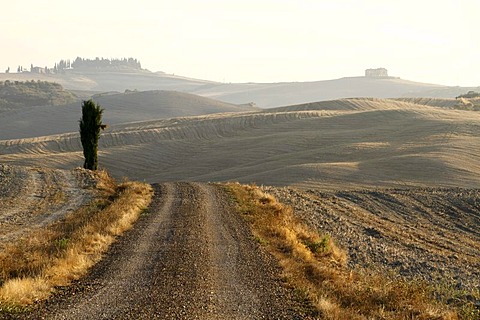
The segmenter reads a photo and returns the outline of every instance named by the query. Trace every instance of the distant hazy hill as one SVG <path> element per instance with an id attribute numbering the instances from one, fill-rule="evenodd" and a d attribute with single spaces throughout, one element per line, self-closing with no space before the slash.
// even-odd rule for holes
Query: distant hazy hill
<path id="1" fill-rule="evenodd" d="M 271 110 L 165 119 L 115 125 L 102 134 L 100 141 L 100 164 L 117 177 L 125 176 L 150 182 L 188 180 L 193 181 L 220 181 L 229 180 L 270 185 L 293 185 L 298 187 L 335 189 L 420 186 L 479 187 L 480 177 L 480 112 L 457 110 L 441 107 L 428 106 L 406 101 L 395 101 L 384 99 L 343 99 Z M 79 133 L 73 133 L 39 138 L 0 141 L 0 162 L 24 165 L 70 168 L 83 164 Z"/>
<path id="2" fill-rule="evenodd" d="M 382 98 L 413 97 L 442 98 L 453 98 L 470 90 L 478 90 L 478 88 L 452 87 L 415 82 L 392 77 L 378 78 L 356 77 L 348 77 L 339 79 L 313 82 L 296 82 L 261 84 L 227 84 L 198 88 L 194 93 L 224 101 L 235 103 L 242 101 L 253 101 L 260 107 L 274 107 L 345 98 L 369 97 Z"/>
<path id="3" fill-rule="evenodd" d="M 234 105 L 190 94 L 171 91 L 149 91 L 145 92 L 115 93 L 94 96 L 93 100 L 101 105 L 105 110 L 103 119 L 105 124 L 112 125 L 130 122 L 176 117 L 201 115 L 215 113 L 249 111 L 257 109 L 247 105 L 241 106 Z M 81 116 L 81 101 L 76 103 L 58 107 L 46 106 L 7 111 L 2 113 L 0 117 L 0 140 L 41 136 L 78 131 L 78 121 Z"/>
<path id="4" fill-rule="evenodd" d="M 479 91 L 480 88 L 450 87 L 440 85 L 420 83 L 392 77 L 377 78 L 359 77 L 350 77 L 332 80 L 309 82 L 261 83 L 234 83 L 230 84 L 194 79 L 157 72 L 153 73 L 146 70 L 127 70 L 66 70 L 65 74 L 34 74 L 30 73 L 12 74 L 0 74 L 0 79 L 21 80 L 39 79 L 60 83 L 66 88 L 72 90 L 93 91 L 97 92 L 135 90 L 171 90 L 191 93 L 235 104 L 256 103 L 259 107 L 266 108 L 343 98 L 364 97 L 389 98 L 408 97 L 445 98 L 453 98 L 470 90 Z"/>
<path id="5" fill-rule="evenodd" d="M 78 98 L 70 92 L 64 90 L 62 86 L 56 83 L 40 81 L 34 81 L 22 82 L 5 80 L 7 81 L 0 81 L 0 112 L 10 110 L 36 106 L 43 106 L 47 105 L 56 106 L 71 103 L 78 100 Z"/>
<path id="6" fill-rule="evenodd" d="M 119 70 L 66 70 L 65 73 L 55 74 L 39 74 L 26 72 L 22 73 L 0 73 L 0 81 L 9 79 L 10 80 L 26 81 L 32 79 L 59 83 L 68 90 L 76 90 L 100 92 L 115 91 L 123 92 L 128 89 L 132 90 L 136 89 L 140 91 L 157 90 L 191 91 L 196 88 L 213 82 L 182 77 L 160 73 L 153 73 L 146 70 L 124 69 Z"/>

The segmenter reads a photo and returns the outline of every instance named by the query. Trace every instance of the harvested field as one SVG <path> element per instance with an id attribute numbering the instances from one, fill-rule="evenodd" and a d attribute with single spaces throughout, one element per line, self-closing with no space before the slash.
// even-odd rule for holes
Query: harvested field
<path id="1" fill-rule="evenodd" d="M 86 171 L 81 169 L 68 171 L 48 169 L 48 168 L 23 167 L 7 165 L 0 165 L 0 218 L 0 227 L 2 231 L 0 235 L 0 247 L 21 237 L 27 235 L 29 231 L 40 228 L 52 223 L 88 203 L 93 197 L 95 192 L 93 188 L 96 184 L 94 177 L 89 175 Z"/>
<path id="2" fill-rule="evenodd" d="M 103 133 L 100 142 L 100 164 L 116 177 L 127 176 L 131 179 L 153 182 L 200 181 L 236 181 L 273 186 L 264 188 L 280 200 L 294 207 L 297 215 L 316 229 L 327 233 L 348 251 L 350 267 L 384 271 L 389 274 L 428 282 L 460 292 L 456 298 L 479 304 L 480 262 L 479 208 L 480 160 L 480 116 L 478 112 L 451 109 L 439 101 L 406 101 L 375 99 L 343 99 L 262 111 L 164 119 L 114 125 Z M 82 164 L 81 146 L 77 132 L 52 136 L 0 141 L 0 162 L 7 164 L 4 168 L 14 168 L 10 164 L 61 169 L 71 168 Z M 48 203 L 62 202 L 61 193 L 35 186 L 34 181 L 53 179 L 68 185 L 69 175 L 47 174 L 44 179 L 30 168 L 25 172 L 19 169 L 17 175 L 24 178 L 25 183 L 1 189 L 17 203 L 27 203 L 26 211 L 44 206 L 42 198 L 50 199 Z M 42 197 L 20 198 L 24 194 L 42 194 Z"/>
<path id="3" fill-rule="evenodd" d="M 145 180 L 152 183 L 160 181 L 235 181 L 280 186 L 336 190 L 372 188 L 450 187 L 474 188 L 480 184 L 480 112 L 453 110 L 399 101 L 378 99 L 343 99 L 257 112 L 220 114 L 155 120 L 115 125 L 103 132 L 100 141 L 99 163 L 116 178 L 126 176 L 133 180 Z M 81 144 L 77 132 L 59 135 L 0 141 L 0 161 L 13 164 L 68 169 L 82 164 Z"/>
<path id="4" fill-rule="evenodd" d="M 459 290 L 480 291 L 480 189 L 391 189 L 325 192 L 315 190 L 305 190 L 265 187 L 264 189 L 295 209 L 296 214 L 314 228 L 330 235 L 339 245 L 347 250 L 351 267 L 369 270 L 381 270 L 386 273 L 394 273 L 407 278 L 422 280 L 440 285 L 447 285 Z"/>

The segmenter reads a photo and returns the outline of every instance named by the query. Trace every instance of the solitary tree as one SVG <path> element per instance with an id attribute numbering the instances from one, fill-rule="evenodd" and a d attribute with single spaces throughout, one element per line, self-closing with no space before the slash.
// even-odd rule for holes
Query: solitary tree
<path id="1" fill-rule="evenodd" d="M 84 167 L 86 169 L 93 170 L 97 170 L 98 166 L 98 159 L 97 155 L 98 149 L 98 143 L 100 136 L 100 130 L 104 130 L 106 126 L 102 124 L 102 115 L 104 110 L 97 104 L 90 99 L 90 100 L 82 102 L 82 117 L 80 120 L 80 131 L 81 141 L 83 148 L 83 153 L 85 158 Z"/>

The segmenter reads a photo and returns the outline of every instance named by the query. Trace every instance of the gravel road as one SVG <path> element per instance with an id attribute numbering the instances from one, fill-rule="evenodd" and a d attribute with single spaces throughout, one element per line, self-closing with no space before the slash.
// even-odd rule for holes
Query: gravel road
<path id="1" fill-rule="evenodd" d="M 148 212 L 143 214 L 135 226 L 114 244 L 101 262 L 93 268 L 87 277 L 72 286 L 59 291 L 50 301 L 39 304 L 33 312 L 21 317 L 31 319 L 272 319 L 308 319 L 309 308 L 296 299 L 293 290 L 285 285 L 280 278 L 280 270 L 273 258 L 260 249 L 242 218 L 236 214 L 232 205 L 221 188 L 212 185 L 192 183 L 170 183 L 154 186 L 156 194 Z"/>

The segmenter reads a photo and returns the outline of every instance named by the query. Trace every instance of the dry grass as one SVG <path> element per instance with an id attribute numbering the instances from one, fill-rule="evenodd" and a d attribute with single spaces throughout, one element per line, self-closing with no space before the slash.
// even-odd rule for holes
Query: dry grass
<path id="1" fill-rule="evenodd" d="M 125 182 L 118 184 L 104 172 L 98 172 L 99 181 L 96 187 L 98 191 L 98 197 L 88 205 L 68 215 L 63 219 L 45 228 L 34 231 L 28 237 L 8 246 L 0 254 L 0 310 L 12 310 L 12 306 L 24 306 L 46 298 L 53 292 L 55 287 L 69 284 L 72 280 L 80 278 L 93 265 L 101 259 L 102 254 L 114 240 L 116 236 L 130 228 L 143 209 L 147 207 L 151 199 L 152 191 L 150 186 L 142 183 L 132 182 Z"/>
<path id="2" fill-rule="evenodd" d="M 323 319 L 458 319 L 458 315 L 432 298 L 432 292 L 427 285 L 419 282 L 413 282 L 365 271 L 351 270 L 346 267 L 346 253 L 336 246 L 328 235 L 322 235 L 309 229 L 294 217 L 292 209 L 281 204 L 272 197 L 254 186 L 246 186 L 238 184 L 228 184 L 227 188 L 234 196 L 238 209 L 250 223 L 256 239 L 263 245 L 278 259 L 284 271 L 284 275 L 288 282 L 307 297 L 319 311 Z"/>

